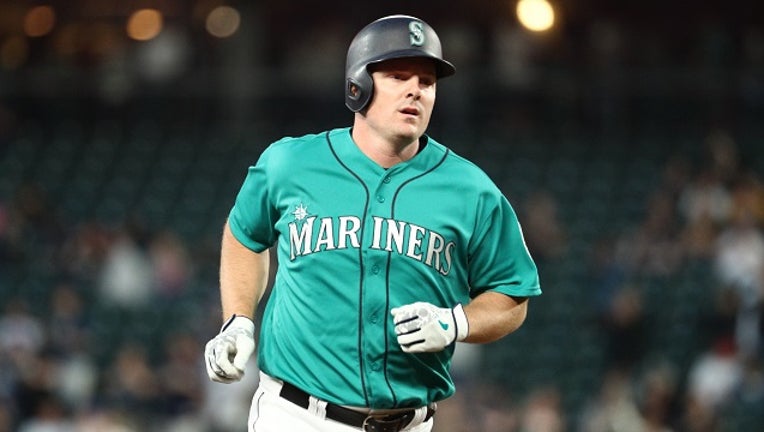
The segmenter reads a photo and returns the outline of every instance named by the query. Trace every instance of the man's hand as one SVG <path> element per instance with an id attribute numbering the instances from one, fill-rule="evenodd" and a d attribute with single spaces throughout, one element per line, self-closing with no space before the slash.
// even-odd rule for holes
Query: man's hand
<path id="1" fill-rule="evenodd" d="M 243 377 L 245 365 L 255 349 L 254 330 L 254 322 L 245 316 L 233 315 L 223 326 L 220 333 L 206 344 L 205 353 L 207 373 L 212 382 L 231 383 L 239 380 Z"/>
<path id="2" fill-rule="evenodd" d="M 469 331 L 467 318 L 461 304 L 453 308 L 439 308 L 429 303 L 423 302 L 418 302 L 403 306 L 390 310 L 393 317 L 398 342 L 404 352 L 412 353 L 440 351 L 455 341 L 463 341 L 467 336 Z"/>

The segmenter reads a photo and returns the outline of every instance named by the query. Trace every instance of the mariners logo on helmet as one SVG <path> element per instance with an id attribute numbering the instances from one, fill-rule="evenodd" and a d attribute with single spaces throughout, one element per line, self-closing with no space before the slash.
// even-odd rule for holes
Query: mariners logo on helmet
<path id="1" fill-rule="evenodd" d="M 411 46 L 421 46 L 425 43 L 425 38 L 423 30 L 423 24 L 419 21 L 411 21 L 409 24 L 410 36 Z"/>
<path id="2" fill-rule="evenodd" d="M 352 112 L 358 112 L 364 109 L 371 99 L 373 91 L 373 81 L 368 69 L 368 65 L 392 59 L 417 57 L 431 59 L 435 64 L 438 79 L 453 75 L 456 70 L 451 63 L 443 59 L 441 44 L 437 34 L 427 23 L 415 17 L 404 15 L 391 15 L 377 20 L 366 26 L 355 36 L 348 49 L 345 73 L 345 104 Z"/>

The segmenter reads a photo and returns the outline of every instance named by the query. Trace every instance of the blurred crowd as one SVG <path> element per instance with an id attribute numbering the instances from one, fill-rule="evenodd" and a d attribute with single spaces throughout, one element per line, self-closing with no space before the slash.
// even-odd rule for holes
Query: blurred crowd
<path id="1" fill-rule="evenodd" d="M 573 333 L 589 325 L 595 326 L 602 355 L 594 391 L 575 410 L 565 409 L 565 385 L 541 383 L 524 394 L 513 394 L 512 385 L 498 386 L 482 381 L 477 387 L 466 382 L 441 415 L 439 432 L 496 431 L 666 432 L 670 431 L 705 432 L 755 430 L 764 426 L 764 346 L 762 338 L 764 332 L 764 188 L 761 166 L 754 166 L 726 130 L 712 130 L 698 147 L 697 155 L 675 155 L 661 162 L 661 176 L 646 196 L 640 221 L 610 236 L 604 226 L 598 241 L 590 245 L 585 257 L 569 256 L 570 233 L 554 195 L 543 190 L 532 193 L 522 203 L 520 214 L 529 248 L 540 263 L 542 284 L 545 267 L 572 260 L 586 267 L 587 285 L 577 287 L 578 304 L 566 307 L 586 308 L 590 303 L 594 320 L 574 323 Z M 687 327 L 687 337 L 666 342 L 688 352 L 684 363 L 659 350 L 661 333 L 676 334 L 670 327 Z M 678 276 L 689 268 L 696 268 L 700 277 L 683 281 Z M 555 378 L 560 384 L 577 371 L 561 370 Z M 512 383 L 512 365 L 508 365 L 506 382 Z M 555 286 L 546 286 L 545 295 L 555 295 Z M 537 344 L 555 344 L 561 341 L 533 340 Z M 651 310 L 654 301 L 661 302 L 660 311 Z M 558 356 L 575 356 L 559 348 Z M 684 315 L 678 311 L 689 307 L 693 313 Z M 683 289 L 673 285 L 677 282 L 691 285 Z M 650 280 L 660 282 L 654 287 L 649 287 Z"/>
<path id="2" fill-rule="evenodd" d="M 214 301 L 204 298 L 187 298 L 197 265 L 183 241 L 171 231 L 149 233 L 137 221 L 123 221 L 114 226 L 92 221 L 81 221 L 69 227 L 51 205 L 47 193 L 34 185 L 23 185 L 12 200 L 0 203 L 0 274 L 3 279 L 2 313 L 0 317 L 0 431 L 189 431 L 240 430 L 248 410 L 248 399 L 254 391 L 256 374 L 251 372 L 243 382 L 224 389 L 209 382 L 202 363 L 203 340 L 216 330 L 220 319 Z M 201 307 L 201 315 L 194 308 L 181 309 L 184 302 Z M 210 298 L 215 297 L 214 286 L 210 286 Z"/>
<path id="3" fill-rule="evenodd" d="M 661 175 L 645 199 L 639 221 L 612 235 L 606 232 L 587 248 L 587 257 L 570 256 L 571 231 L 561 213 L 559 196 L 538 189 L 514 203 L 523 222 L 528 245 L 538 262 L 543 284 L 546 268 L 568 261 L 585 267 L 587 286 L 577 286 L 580 302 L 566 307 L 590 307 L 595 319 L 574 324 L 595 328 L 602 354 L 596 390 L 580 407 L 566 406 L 564 385 L 541 383 L 520 395 L 510 387 L 481 377 L 481 348 L 460 345 L 454 365 L 458 388 L 455 397 L 441 403 L 435 432 L 498 431 L 548 432 L 669 431 L 714 432 L 764 424 L 763 328 L 764 282 L 764 188 L 760 166 L 751 165 L 729 132 L 715 129 L 697 146 L 698 153 L 659 160 Z M 228 386 L 208 382 L 202 361 L 203 345 L 220 324 L 216 282 L 217 246 L 216 241 L 190 243 L 169 229 L 151 231 L 136 217 L 109 224 L 93 220 L 69 221 L 52 203 L 47 191 L 33 183 L 24 183 L 10 197 L 0 199 L 0 282 L 3 286 L 0 321 L 0 432 L 95 431 L 201 431 L 224 432 L 245 430 L 245 420 L 258 377 L 253 363 L 243 382 Z M 698 308 L 696 322 L 682 322 L 696 342 L 686 365 L 663 359 L 651 343 L 674 318 L 656 322 L 644 283 L 655 278 L 667 280 L 690 266 L 700 267 L 704 276 L 679 297 L 668 284 L 658 296 L 669 312 L 687 302 Z M 555 286 L 545 286 L 545 296 L 555 296 Z"/>
<path id="4" fill-rule="evenodd" d="M 692 431 L 749 430 L 764 421 L 764 378 L 762 374 L 764 275 L 764 184 L 758 167 L 741 152 L 733 136 L 724 130 L 711 130 L 699 147 L 696 157 L 674 156 L 664 162 L 662 176 L 644 204 L 644 216 L 638 224 L 625 230 L 612 241 L 597 267 L 598 314 L 606 349 L 601 391 L 581 420 L 582 431 Z M 662 332 L 671 334 L 671 326 L 687 327 L 685 340 L 669 340 L 668 344 L 691 347 L 685 365 L 651 357 L 650 341 Z M 644 280 L 678 281 L 674 276 L 689 268 L 695 268 L 696 277 L 683 281 L 690 286 L 680 288 L 668 283 L 658 286 L 657 300 L 670 315 L 658 324 L 652 322 L 657 314 L 648 308 Z M 696 311 L 690 316 L 679 313 L 688 303 Z"/>

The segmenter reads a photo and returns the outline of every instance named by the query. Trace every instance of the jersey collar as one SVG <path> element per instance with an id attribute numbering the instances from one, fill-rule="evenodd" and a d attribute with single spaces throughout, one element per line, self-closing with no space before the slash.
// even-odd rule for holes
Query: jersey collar
<path id="1" fill-rule="evenodd" d="M 332 149 L 341 162 L 354 169 L 362 170 L 364 173 L 380 175 L 386 172 L 399 172 L 404 171 L 423 172 L 430 169 L 441 160 L 445 152 L 445 148 L 427 135 L 423 135 L 421 149 L 412 159 L 398 164 L 387 170 L 382 167 L 372 160 L 361 151 L 352 138 L 350 127 L 329 130 L 327 138 Z"/>

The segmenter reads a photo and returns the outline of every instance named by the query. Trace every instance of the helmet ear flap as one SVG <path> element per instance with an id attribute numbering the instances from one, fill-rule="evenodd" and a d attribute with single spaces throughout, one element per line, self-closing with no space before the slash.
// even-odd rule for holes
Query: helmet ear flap
<path id="1" fill-rule="evenodd" d="M 359 100 L 361 95 L 361 90 L 357 83 L 353 82 L 353 79 L 348 79 L 347 84 L 346 93 L 349 100 L 355 101 Z"/>
<path id="2" fill-rule="evenodd" d="M 367 72 L 355 77 L 350 77 L 346 79 L 345 98 L 346 106 L 353 112 L 358 112 L 364 109 L 369 102 L 373 92 L 373 81 Z"/>

